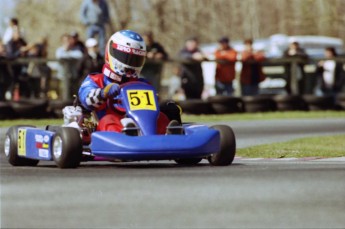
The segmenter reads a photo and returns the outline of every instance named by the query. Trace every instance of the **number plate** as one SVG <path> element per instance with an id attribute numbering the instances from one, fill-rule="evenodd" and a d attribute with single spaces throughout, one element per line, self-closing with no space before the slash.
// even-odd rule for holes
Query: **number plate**
<path id="1" fill-rule="evenodd" d="M 18 129 L 18 155 L 23 156 L 27 155 L 26 154 L 26 129 Z"/>
<path id="2" fill-rule="evenodd" d="M 128 90 L 127 93 L 128 98 L 130 107 L 130 110 L 157 110 L 156 102 L 155 101 L 154 92 L 151 90 Z"/>

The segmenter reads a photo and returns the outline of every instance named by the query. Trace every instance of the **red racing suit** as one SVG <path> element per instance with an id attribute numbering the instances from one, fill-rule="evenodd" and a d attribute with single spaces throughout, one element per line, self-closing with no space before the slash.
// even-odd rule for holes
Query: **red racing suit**
<path id="1" fill-rule="evenodd" d="M 84 108 L 90 111 L 95 111 L 99 121 L 97 128 L 98 131 L 109 131 L 120 132 L 123 128 L 121 123 L 121 119 L 125 117 L 125 112 L 118 110 L 111 109 L 107 106 L 106 99 L 103 99 L 101 95 L 102 89 L 106 86 L 111 83 L 116 83 L 120 84 L 128 82 L 138 81 L 145 82 L 144 79 L 137 78 L 117 77 L 119 81 L 110 80 L 109 74 L 116 74 L 111 71 L 109 67 L 105 64 L 103 67 L 102 73 L 94 73 L 90 74 L 85 78 L 80 87 L 78 93 L 79 100 Z M 160 112 L 157 122 L 157 134 L 166 134 L 166 128 L 170 121 L 164 113 Z"/>

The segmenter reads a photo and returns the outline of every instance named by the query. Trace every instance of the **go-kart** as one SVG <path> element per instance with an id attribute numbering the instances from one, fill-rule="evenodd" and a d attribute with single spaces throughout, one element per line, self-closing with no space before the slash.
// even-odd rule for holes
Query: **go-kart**
<path id="1" fill-rule="evenodd" d="M 121 121 L 124 127 L 121 133 L 116 132 L 96 131 L 97 119 L 91 114 L 84 115 L 79 106 L 64 107 L 65 124 L 61 126 L 46 126 L 45 130 L 32 126 L 14 126 L 9 128 L 5 136 L 4 151 L 10 164 L 17 166 L 36 166 L 40 160 L 54 161 L 59 168 L 74 168 L 79 166 L 81 161 L 109 161 L 120 162 L 160 160 L 174 160 L 177 164 L 191 165 L 199 163 L 203 159 L 207 159 L 211 165 L 220 166 L 230 165 L 233 161 L 236 149 L 235 135 L 229 126 L 221 125 L 210 126 L 191 123 L 181 123 L 174 120 L 167 126 L 167 132 L 164 136 L 157 134 L 157 120 L 160 110 L 157 93 L 152 86 L 142 82 L 130 82 L 122 85 L 118 95 L 112 99 L 108 100 L 107 105 L 115 109 L 121 109 L 126 113 L 125 118 Z"/>

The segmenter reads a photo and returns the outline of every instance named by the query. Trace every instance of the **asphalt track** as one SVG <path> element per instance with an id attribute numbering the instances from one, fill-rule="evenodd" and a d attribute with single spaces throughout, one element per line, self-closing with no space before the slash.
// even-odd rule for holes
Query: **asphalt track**
<path id="1" fill-rule="evenodd" d="M 63 170 L 57 169 L 52 162 L 40 163 L 38 167 L 12 167 L 8 165 L 2 151 L 0 155 L 1 175 L 1 228 L 8 228 L 345 228 L 345 158 L 325 159 L 293 159 L 277 160 L 236 158 L 233 165 L 228 167 L 210 167 L 206 161 L 195 167 L 178 166 L 170 161 L 112 164 L 114 163 L 85 163 L 77 169 Z M 234 128 L 237 139 L 238 147 L 288 140 L 301 137 L 320 135 L 345 134 L 345 119 L 313 119 L 311 120 L 243 121 L 227 123 Z"/>

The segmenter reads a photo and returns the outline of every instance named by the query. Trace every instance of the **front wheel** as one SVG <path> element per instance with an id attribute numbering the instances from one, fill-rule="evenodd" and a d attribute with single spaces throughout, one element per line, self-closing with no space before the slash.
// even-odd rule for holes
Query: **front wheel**
<path id="1" fill-rule="evenodd" d="M 9 128 L 6 134 L 5 139 L 4 147 L 4 151 L 9 163 L 14 166 L 36 166 L 39 162 L 39 160 L 31 159 L 22 157 L 18 155 L 18 142 L 19 138 L 18 137 L 18 133 L 19 129 L 23 129 L 31 127 L 35 127 L 33 126 L 14 126 Z"/>
<path id="2" fill-rule="evenodd" d="M 231 127 L 224 125 L 217 125 L 210 127 L 217 130 L 218 130 L 220 135 L 220 151 L 208 157 L 208 159 L 209 163 L 215 166 L 226 166 L 232 164 L 233 161 L 235 156 L 236 150 L 236 141 L 234 133 Z"/>
<path id="3" fill-rule="evenodd" d="M 54 160 L 58 167 L 63 168 L 75 168 L 79 166 L 81 160 L 82 154 L 82 142 L 79 130 L 69 127 L 55 128 L 55 133 L 52 144 L 52 156 Z"/>

